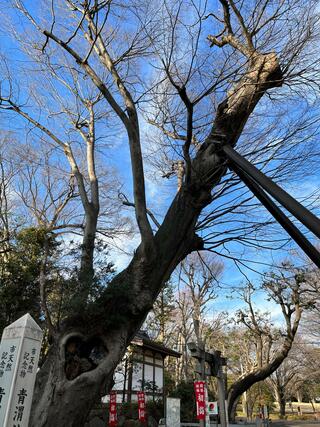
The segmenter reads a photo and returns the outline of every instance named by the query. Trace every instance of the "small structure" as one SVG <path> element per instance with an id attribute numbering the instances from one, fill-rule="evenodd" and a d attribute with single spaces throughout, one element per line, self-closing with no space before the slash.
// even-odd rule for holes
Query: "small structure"
<path id="1" fill-rule="evenodd" d="M 165 425 L 168 427 L 180 427 L 180 405 L 180 398 L 171 398 L 167 397 L 166 402 L 166 418 Z"/>
<path id="2" fill-rule="evenodd" d="M 34 386 L 40 352 L 43 333 L 41 329 L 28 313 L 4 329 L 0 347 L 0 425 L 3 427 L 28 427 Z"/>
<path id="3" fill-rule="evenodd" d="M 182 355 L 180 353 L 169 348 L 150 339 L 146 332 L 140 330 L 132 341 L 128 349 L 125 357 L 119 365 L 115 373 L 115 383 L 113 390 L 117 392 L 117 403 L 137 401 L 137 395 L 138 391 L 144 391 L 146 395 L 146 400 L 154 400 L 164 397 L 164 361 L 167 356 L 178 358 Z"/>

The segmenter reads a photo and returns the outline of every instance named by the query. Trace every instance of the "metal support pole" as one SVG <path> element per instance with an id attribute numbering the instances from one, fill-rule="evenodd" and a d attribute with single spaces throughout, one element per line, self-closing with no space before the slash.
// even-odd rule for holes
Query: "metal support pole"
<path id="1" fill-rule="evenodd" d="M 320 238 L 320 220 L 312 213 L 281 188 L 238 153 L 230 145 L 226 144 L 221 147 L 222 150 L 229 159 L 260 185 L 286 209 L 319 238 Z"/>
<path id="2" fill-rule="evenodd" d="M 240 178 L 272 215 L 287 232 L 292 238 L 301 248 L 314 263 L 320 268 L 320 254 L 317 250 L 304 236 L 299 230 L 286 216 L 275 204 L 271 199 L 261 188 L 255 181 L 242 170 L 232 161 L 231 166 L 232 168 Z"/>

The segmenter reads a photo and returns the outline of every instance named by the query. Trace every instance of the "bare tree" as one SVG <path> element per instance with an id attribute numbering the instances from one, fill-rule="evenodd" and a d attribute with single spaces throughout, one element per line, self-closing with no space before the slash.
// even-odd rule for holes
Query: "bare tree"
<path id="1" fill-rule="evenodd" d="M 281 271 L 278 273 L 271 273 L 266 276 L 263 286 L 272 300 L 280 306 L 285 326 L 283 330 L 274 330 L 266 317 L 262 314 L 254 310 L 252 299 L 252 295 L 254 288 L 250 284 L 244 295 L 244 299 L 248 307 L 247 311 L 239 311 L 238 316 L 239 321 L 246 327 L 249 333 L 254 350 L 255 358 L 241 374 L 237 380 L 229 387 L 228 394 L 228 408 L 230 417 L 234 417 L 236 405 L 242 393 L 246 391 L 254 384 L 267 378 L 280 367 L 283 362 L 287 357 L 292 347 L 296 335 L 303 311 L 309 308 L 314 303 L 314 298 L 308 291 L 307 287 L 308 278 L 304 271 L 292 270 L 287 273 Z"/>
<path id="2" fill-rule="evenodd" d="M 212 214 L 208 206 L 223 192 L 228 198 L 235 190 L 235 178 L 226 183 L 227 163 L 220 149 L 222 143 L 237 144 L 258 103 L 263 107 L 266 93 L 272 98 L 281 93 L 289 103 L 289 93 L 283 83 L 305 82 L 303 89 L 317 87 L 317 81 L 310 83 L 310 76 L 315 69 L 310 50 L 316 35 L 316 21 L 312 13 L 312 4 L 300 11 L 301 1 L 283 2 L 255 1 L 249 6 L 229 0 L 220 0 L 219 8 L 209 9 L 206 2 L 164 1 L 160 9 L 158 2 L 115 3 L 111 1 L 86 1 L 58 0 L 44 6 L 43 16 L 35 16 L 22 0 L 13 0 L 12 4 L 32 35 L 26 38 L 39 55 L 50 55 L 62 68 L 61 53 L 71 65 L 92 87 L 125 131 L 130 153 L 134 210 L 141 241 L 128 267 L 119 273 L 96 301 L 87 300 L 87 282 L 83 280 L 80 292 L 83 301 L 80 312 L 64 321 L 56 332 L 45 363 L 38 374 L 31 421 L 31 426 L 68 426 L 83 425 L 93 402 L 110 389 L 114 370 L 136 330 L 141 325 L 163 285 L 178 264 L 191 252 L 203 249 L 205 243 L 213 250 L 236 236 L 241 237 L 244 244 L 254 244 L 247 235 L 260 229 L 252 219 L 244 231 L 236 223 L 227 237 L 221 236 L 222 231 L 211 228 L 220 221 L 219 200 Z M 170 132 L 176 144 L 171 144 L 169 161 L 173 152 L 178 153 L 178 160 L 183 160 L 183 178 L 180 171 L 180 189 L 173 198 L 157 230 L 150 223 L 147 205 L 139 108 L 146 113 L 156 111 L 161 120 L 155 120 L 164 135 Z M 70 144 L 61 132 L 57 134 L 26 110 L 14 91 L 14 84 L 1 86 L 1 104 L 6 110 L 24 118 L 54 142 L 66 155 L 77 183 L 87 220 L 87 244 L 83 249 L 84 275 L 92 275 L 92 267 L 86 256 L 92 253 L 92 234 L 96 229 L 98 206 L 96 198 L 97 185 L 92 153 L 92 124 L 89 119 L 87 134 L 89 190 L 85 187 L 84 178 Z M 273 175 L 286 175 L 277 163 L 277 152 L 280 158 L 286 150 L 287 139 L 282 137 L 279 143 L 261 143 L 262 136 L 250 147 L 251 155 L 256 156 L 256 161 L 268 166 L 273 152 L 275 160 L 270 169 L 278 169 Z M 295 333 L 299 316 L 298 307 L 296 320 L 290 323 L 292 314 L 284 303 L 288 321 L 286 352 Z M 157 68 L 157 79 L 151 83 L 142 70 L 145 66 Z M 240 381 L 230 392 L 230 402 L 244 387 Z M 204 240 L 197 232 L 206 225 L 211 229 Z M 90 357 L 92 351 L 100 353 L 99 361 L 93 364 Z M 171 102 L 156 102 L 157 93 Z M 302 161 L 291 153 L 291 163 Z M 232 214 L 234 208 L 227 203 L 226 211 Z M 247 197 L 235 204 L 241 207 Z M 143 106 L 151 97 L 149 108 Z M 125 41 L 125 48 L 121 47 L 120 39 Z M 305 66 L 298 62 L 302 55 Z M 283 293 L 274 293 L 279 300 Z"/>
<path id="3" fill-rule="evenodd" d="M 207 339 L 212 336 L 210 327 L 206 319 L 206 315 L 209 309 L 209 305 L 216 297 L 216 292 L 223 267 L 222 263 L 218 262 L 216 258 L 203 253 L 196 253 L 189 256 L 179 265 L 174 274 L 172 279 L 175 284 L 175 308 L 172 312 L 171 327 L 168 332 L 170 337 L 168 343 L 182 353 L 181 358 L 175 362 L 174 376 L 176 383 L 190 379 L 193 371 L 193 362 L 188 350 L 188 343 L 194 340 L 201 346 L 205 345 Z"/>
<path id="4" fill-rule="evenodd" d="M 81 255 L 81 260 L 79 274 L 79 280 L 83 285 L 83 294 L 81 299 L 85 304 L 92 281 L 94 273 L 93 264 L 93 257 L 99 212 L 100 211 L 99 190 L 98 179 L 96 173 L 95 150 L 95 127 L 96 125 L 94 107 L 97 101 L 83 100 L 85 105 L 88 110 L 88 119 L 83 119 L 82 123 L 74 122 L 74 126 L 78 130 L 85 142 L 86 148 L 87 174 L 89 183 L 88 189 L 85 182 L 86 177 L 80 169 L 72 148 L 70 144 L 63 141 L 50 130 L 35 119 L 29 114 L 25 112 L 8 97 L 6 109 L 15 111 L 35 127 L 39 129 L 57 145 L 65 154 L 70 166 L 72 176 L 76 181 L 80 198 L 85 214 L 85 221 L 83 229 L 83 237 Z M 47 193 L 50 194 L 50 188 Z M 84 131 L 83 128 L 89 129 Z M 62 204 L 61 210 L 64 208 Z M 28 171 L 32 174 L 34 172 Z"/>
<path id="5" fill-rule="evenodd" d="M 198 253 L 188 256 L 181 264 L 181 270 L 179 275 L 180 289 L 182 283 L 190 297 L 192 308 L 192 313 L 193 331 L 197 344 L 201 346 L 205 346 L 204 325 L 204 317 L 205 313 L 208 309 L 208 304 L 216 298 L 216 293 L 223 268 L 223 264 L 213 257 Z"/>
<path id="6" fill-rule="evenodd" d="M 291 391 L 290 386 L 294 382 L 298 379 L 299 373 L 299 362 L 292 360 L 289 355 L 283 362 L 277 370 L 267 379 L 267 383 L 270 387 L 277 403 L 279 406 L 279 412 L 280 418 L 284 418 L 286 411 L 286 403 L 288 400 Z"/>
<path id="7" fill-rule="evenodd" d="M 179 288 L 176 302 L 177 306 L 176 312 L 177 324 L 177 350 L 182 354 L 180 359 L 175 360 L 175 379 L 176 385 L 182 381 L 186 381 L 189 377 L 190 373 L 190 369 L 192 365 L 188 351 L 187 344 L 190 340 L 193 334 L 193 326 L 190 320 L 192 317 L 192 303 L 189 294 L 182 289 Z"/>
<path id="8" fill-rule="evenodd" d="M 12 207 L 12 202 L 10 202 L 10 192 L 13 190 L 11 185 L 15 175 L 14 166 L 11 161 L 6 161 L 4 157 L 5 149 L 5 145 L 6 135 L 1 142 L 0 147 L 0 256 L 6 259 L 8 251 L 10 250 L 10 240 L 13 236 L 12 235 L 10 216 L 10 211 Z"/>
<path id="9" fill-rule="evenodd" d="M 153 339 L 162 343 L 168 346 L 168 342 L 172 342 L 172 336 L 176 327 L 176 322 L 173 321 L 175 317 L 176 312 L 176 308 L 174 298 L 174 291 L 172 283 L 168 282 L 160 292 L 153 306 L 153 308 L 146 320 L 144 327 L 152 337 Z"/>

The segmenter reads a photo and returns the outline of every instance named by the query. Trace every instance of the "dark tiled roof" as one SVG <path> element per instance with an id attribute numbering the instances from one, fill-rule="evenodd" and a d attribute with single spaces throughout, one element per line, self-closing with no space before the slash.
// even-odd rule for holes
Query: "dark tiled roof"
<path id="1" fill-rule="evenodd" d="M 150 337 L 148 333 L 144 330 L 140 330 L 135 334 L 135 338 L 143 339 L 147 339 L 150 340 Z"/>
<path id="2" fill-rule="evenodd" d="M 139 331 L 131 342 L 134 345 L 142 346 L 143 347 L 151 350 L 156 351 L 166 356 L 172 356 L 178 358 L 180 358 L 181 355 L 182 354 L 165 346 L 157 342 L 151 340 L 148 335 L 145 331 Z"/>

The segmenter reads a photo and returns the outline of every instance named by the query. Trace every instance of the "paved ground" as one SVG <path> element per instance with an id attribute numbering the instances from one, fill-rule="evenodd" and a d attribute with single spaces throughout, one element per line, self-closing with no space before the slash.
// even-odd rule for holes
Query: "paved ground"
<path id="1" fill-rule="evenodd" d="M 269 427 L 320 427 L 320 421 L 299 421 L 277 420 L 273 420 L 269 425 Z M 229 424 L 229 427 L 256 427 L 258 426 L 254 423 L 250 424 Z M 216 427 L 216 424 L 212 423 L 211 422 L 210 427 Z M 218 427 L 221 427 L 219 423 Z"/>
<path id="2" fill-rule="evenodd" d="M 272 420 L 269 425 L 269 427 L 320 427 L 320 420 Z M 263 423 L 259 424 L 259 426 L 255 423 L 250 423 L 248 424 L 231 424 L 228 426 L 233 427 L 266 427 Z"/>
<path id="3" fill-rule="evenodd" d="M 282 420 L 276 420 L 278 421 L 273 421 L 270 423 L 270 427 L 313 427 L 320 426 L 320 421 L 312 421 L 310 420 L 306 421 L 302 421 L 296 420 L 298 421 Z"/>

